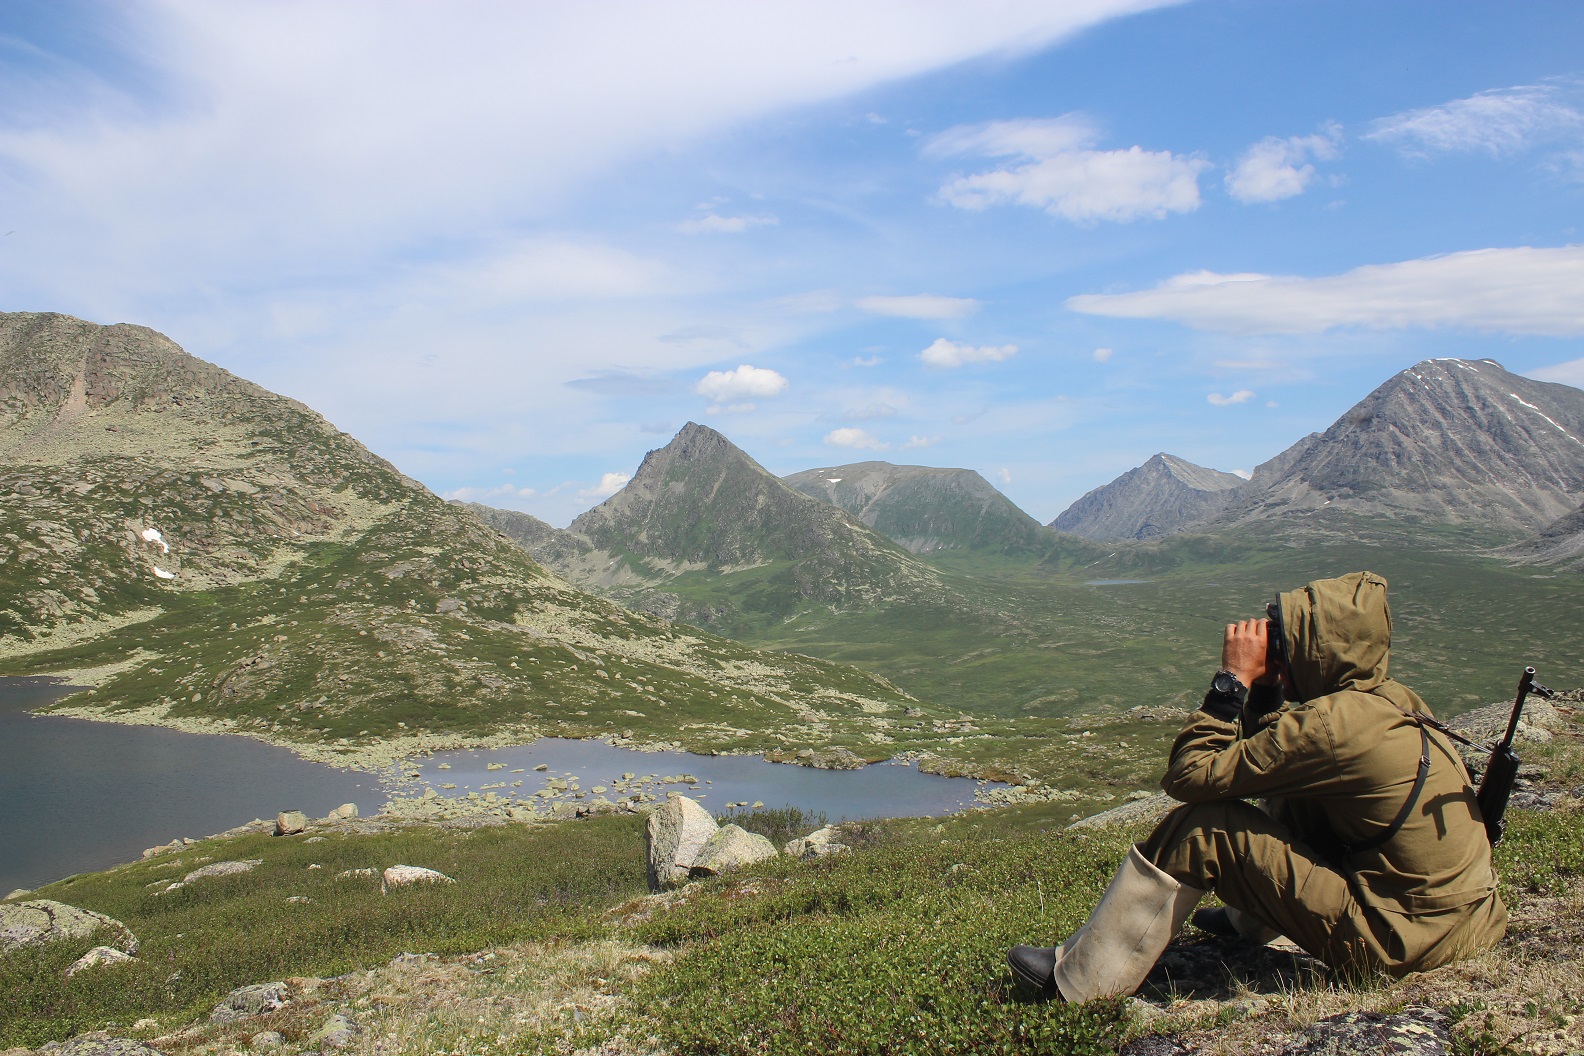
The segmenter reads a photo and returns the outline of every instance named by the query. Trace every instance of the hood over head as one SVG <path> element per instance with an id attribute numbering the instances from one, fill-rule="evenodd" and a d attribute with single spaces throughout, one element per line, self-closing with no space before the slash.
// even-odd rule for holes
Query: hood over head
<path id="1" fill-rule="evenodd" d="M 1388 677 L 1391 626 L 1386 579 L 1368 571 L 1311 582 L 1305 587 L 1279 595 L 1285 639 L 1298 698 L 1305 701 L 1344 690 L 1376 693 L 1409 710 L 1424 710 L 1423 702 L 1408 689 Z"/>

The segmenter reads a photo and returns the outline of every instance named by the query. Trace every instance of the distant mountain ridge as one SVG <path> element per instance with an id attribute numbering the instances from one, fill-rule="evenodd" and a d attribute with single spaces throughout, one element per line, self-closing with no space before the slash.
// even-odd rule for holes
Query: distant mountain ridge
<path id="1" fill-rule="evenodd" d="M 1245 478 L 1194 464 L 1163 452 L 1113 481 L 1084 495 L 1052 522 L 1049 527 L 1095 540 L 1143 539 L 1171 533 L 1211 517 L 1225 508 Z"/>
<path id="2" fill-rule="evenodd" d="M 1584 390 L 1515 376 L 1493 360 L 1432 359 L 1393 375 L 1320 434 L 1312 434 L 1258 467 L 1248 482 L 1182 474 L 1163 455 L 1083 497 L 1052 524 L 1093 539 L 1115 539 L 1274 521 L 1299 527 L 1318 514 L 1344 513 L 1379 520 L 1469 527 L 1495 538 L 1522 538 L 1571 513 L 1584 495 Z"/>
<path id="3" fill-rule="evenodd" d="M 897 466 L 880 460 L 807 470 L 783 478 L 787 484 L 806 495 L 837 506 L 857 520 L 916 554 L 951 550 L 991 550 L 1005 552 L 1038 549 L 1045 536 L 1040 525 L 974 470 L 915 466 Z"/>
<path id="4" fill-rule="evenodd" d="M 786 566 L 787 585 L 801 597 L 837 604 L 878 600 L 888 591 L 937 587 L 936 574 L 894 543 L 831 506 L 805 496 L 777 478 L 715 430 L 690 422 L 665 447 L 649 452 L 629 482 L 611 498 L 575 519 L 568 530 L 587 539 L 595 548 L 625 560 L 640 576 L 663 577 L 694 571 L 730 572 L 779 563 Z"/>

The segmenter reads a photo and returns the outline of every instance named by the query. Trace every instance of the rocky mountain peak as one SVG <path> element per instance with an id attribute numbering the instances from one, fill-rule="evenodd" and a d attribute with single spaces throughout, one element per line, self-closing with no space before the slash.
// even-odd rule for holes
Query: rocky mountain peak
<path id="1" fill-rule="evenodd" d="M 1050 523 L 1052 528 L 1096 540 L 1139 539 L 1171 533 L 1215 514 L 1225 507 L 1244 480 L 1239 476 L 1201 466 L 1162 451 L 1105 486 L 1090 491 Z"/>

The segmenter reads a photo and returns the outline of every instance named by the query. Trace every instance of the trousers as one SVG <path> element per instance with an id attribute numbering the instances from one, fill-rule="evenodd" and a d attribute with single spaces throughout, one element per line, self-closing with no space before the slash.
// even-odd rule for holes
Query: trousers
<path id="1" fill-rule="evenodd" d="M 1397 977 L 1476 953 L 1505 929 L 1505 910 L 1496 894 L 1468 906 L 1419 915 L 1392 912 L 1369 904 L 1367 895 L 1345 871 L 1320 855 L 1286 825 L 1248 803 L 1237 800 L 1185 805 L 1167 814 L 1138 849 L 1149 861 L 1181 883 L 1216 893 L 1223 901 L 1286 937 L 1335 970 L 1365 974 L 1381 972 Z"/>

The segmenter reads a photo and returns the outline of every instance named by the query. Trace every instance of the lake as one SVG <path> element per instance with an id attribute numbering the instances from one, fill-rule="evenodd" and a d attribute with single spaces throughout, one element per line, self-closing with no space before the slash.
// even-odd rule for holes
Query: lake
<path id="1" fill-rule="evenodd" d="M 137 859 L 145 848 L 181 837 L 201 837 L 292 808 L 320 818 L 341 803 L 354 802 L 365 817 L 376 812 L 389 796 L 379 775 L 312 764 L 284 748 L 239 736 L 190 734 L 158 727 L 97 722 L 28 713 L 71 690 L 45 679 L 0 677 L 0 894 Z M 974 804 L 975 781 L 919 773 L 913 766 L 881 763 L 853 771 L 828 771 L 767 762 L 756 756 L 706 756 L 677 752 L 645 753 L 612 747 L 598 740 L 543 739 L 524 746 L 440 752 L 417 761 L 421 781 L 445 796 L 461 796 L 489 785 L 500 795 L 533 796 L 550 778 L 576 778 L 586 792 L 619 780 L 622 774 L 696 777 L 693 783 L 650 784 L 650 792 L 682 791 L 716 814 L 732 801 L 762 801 L 767 807 L 794 806 L 832 820 L 946 814 Z"/>

